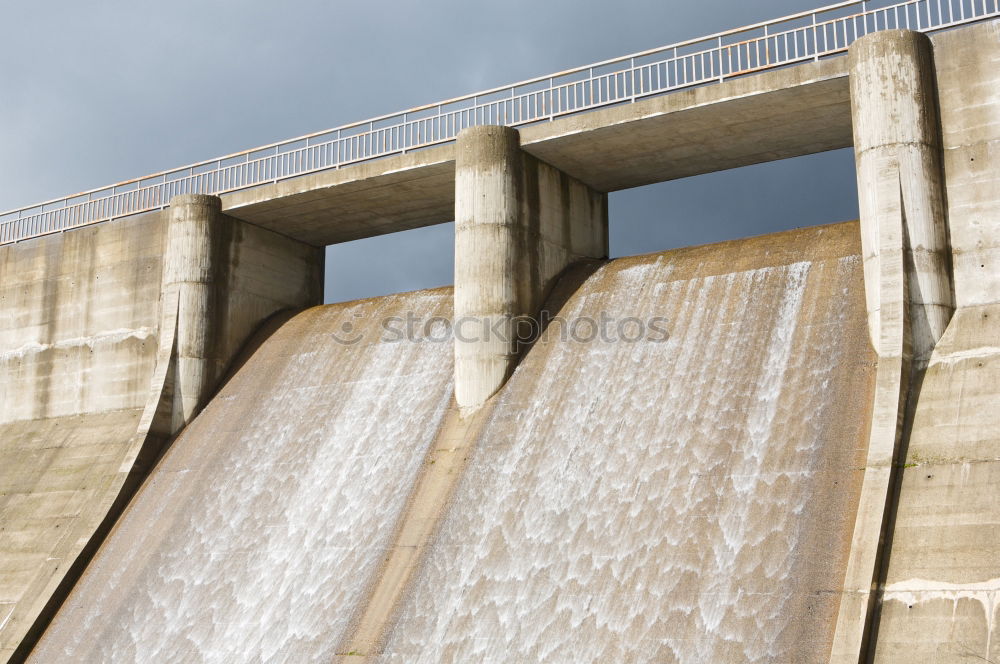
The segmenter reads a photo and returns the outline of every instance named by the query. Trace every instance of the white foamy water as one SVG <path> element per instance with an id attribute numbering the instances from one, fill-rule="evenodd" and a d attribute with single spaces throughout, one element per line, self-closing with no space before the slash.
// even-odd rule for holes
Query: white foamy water
<path id="1" fill-rule="evenodd" d="M 33 655 L 34 662 L 234 662 L 330 662 L 352 616 L 373 580 L 429 445 L 451 397 L 452 349 L 448 343 L 378 343 L 380 317 L 413 311 L 426 315 L 451 315 L 450 290 L 387 297 L 350 306 L 321 307 L 299 315 L 274 334 L 177 442 L 120 522 Z M 348 322 L 365 337 L 354 346 L 338 346 L 330 336 Z"/>
<path id="2" fill-rule="evenodd" d="M 854 257 L 680 278 L 667 257 L 610 264 L 593 276 L 566 305 L 562 315 L 665 316 L 672 336 L 668 343 L 547 342 L 535 347 L 513 377 L 485 430 L 427 561 L 404 605 L 381 662 L 785 662 L 825 661 L 832 611 L 828 601 L 843 572 L 835 552 L 851 535 L 842 515 L 822 512 L 847 500 L 836 482 L 847 477 L 863 431 L 843 440 L 839 422 L 857 416 L 852 399 L 865 403 L 864 383 L 838 386 L 837 376 L 859 374 L 850 364 L 868 358 L 866 345 L 852 349 L 847 339 L 865 339 L 859 260 Z"/>

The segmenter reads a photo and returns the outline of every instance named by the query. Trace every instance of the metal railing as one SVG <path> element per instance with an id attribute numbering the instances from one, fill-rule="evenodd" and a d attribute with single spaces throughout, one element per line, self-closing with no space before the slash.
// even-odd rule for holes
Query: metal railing
<path id="1" fill-rule="evenodd" d="M 448 142 L 464 128 L 481 124 L 520 126 L 699 85 L 842 53 L 856 38 L 874 31 L 897 28 L 933 31 L 1000 15 L 1000 0 L 908 0 L 901 2 L 850 0 L 822 8 L 573 69 L 276 143 L 0 214 L 0 245 L 165 207 L 173 196 L 186 193 L 221 194 Z"/>

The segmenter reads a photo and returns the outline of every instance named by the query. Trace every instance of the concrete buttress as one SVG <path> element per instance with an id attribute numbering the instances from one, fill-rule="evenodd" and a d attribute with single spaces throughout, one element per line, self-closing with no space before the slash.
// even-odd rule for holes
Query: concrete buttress
<path id="1" fill-rule="evenodd" d="M 222 310 L 218 299 L 226 296 L 220 287 L 226 281 L 221 273 L 229 267 L 227 257 L 229 245 L 226 227 L 232 222 L 221 214 L 221 200 L 215 196 L 187 194 L 174 197 L 169 207 L 162 290 L 164 295 L 176 292 L 178 305 L 176 363 L 171 420 L 171 429 L 174 433 L 188 423 L 204 403 L 225 367 L 225 359 L 217 353 L 218 313 Z"/>
<path id="2" fill-rule="evenodd" d="M 535 316 L 558 274 L 576 259 L 607 257 L 607 196 L 521 150 L 517 129 L 486 125 L 464 130 L 458 137 L 456 148 L 455 241 L 455 356 L 456 398 L 460 408 L 479 407 L 504 384 L 516 364 L 519 347 L 518 336 L 537 328 L 524 318 Z"/>
<path id="3" fill-rule="evenodd" d="M 931 40 L 923 34 L 899 29 L 870 34 L 857 40 L 849 49 L 850 83 L 869 335 L 879 359 L 868 446 L 860 499 L 831 656 L 833 662 L 860 662 L 869 656 L 877 627 L 881 588 L 891 539 L 901 461 L 907 446 L 909 426 L 923 370 L 954 312 L 947 220 L 944 205 L 941 137 Z"/>
<path id="4" fill-rule="evenodd" d="M 954 308 L 950 273 L 947 223 L 944 204 L 940 130 L 937 107 L 932 46 L 928 36 L 914 31 L 890 30 L 861 37 L 849 50 L 850 83 L 867 301 L 871 339 L 877 349 L 881 325 L 880 264 L 887 252 L 899 250 L 907 252 L 906 271 L 915 358 L 926 358 L 947 325 Z M 884 240 L 886 226 L 898 207 L 902 210 L 904 226 L 903 247 L 888 246 Z"/>

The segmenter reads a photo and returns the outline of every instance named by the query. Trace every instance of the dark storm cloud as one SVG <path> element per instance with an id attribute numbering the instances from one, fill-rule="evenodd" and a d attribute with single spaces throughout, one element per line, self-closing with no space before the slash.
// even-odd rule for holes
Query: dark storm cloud
<path id="1" fill-rule="evenodd" d="M 815 7 L 802 1 L 649 0 L 511 0 L 501 3 L 436 0 L 381 2 L 187 0 L 84 3 L 67 1 L 5 4 L 0 13 L 5 30 L 0 62 L 4 93 L 0 100 L 0 208 L 7 209 L 433 101 Z M 849 218 L 857 214 L 850 154 L 844 151 L 616 193 L 611 200 L 613 253 L 627 254 Z M 328 294 L 335 299 L 451 283 L 450 224 L 332 248 L 328 260 Z"/>

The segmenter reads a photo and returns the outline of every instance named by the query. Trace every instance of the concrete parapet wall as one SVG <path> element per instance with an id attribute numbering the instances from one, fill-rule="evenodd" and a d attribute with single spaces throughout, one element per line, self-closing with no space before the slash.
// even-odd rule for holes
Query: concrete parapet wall
<path id="1" fill-rule="evenodd" d="M 483 126 L 466 130 L 459 136 L 456 148 L 456 192 L 455 309 L 457 321 L 471 317 L 475 322 L 456 331 L 456 399 L 461 407 L 479 406 L 504 383 L 516 363 L 517 350 L 515 326 L 519 317 L 536 315 L 556 276 L 576 259 L 607 257 L 607 197 L 520 150 L 518 131 L 507 127 Z M 501 334 L 484 334 L 497 322 Z"/>

